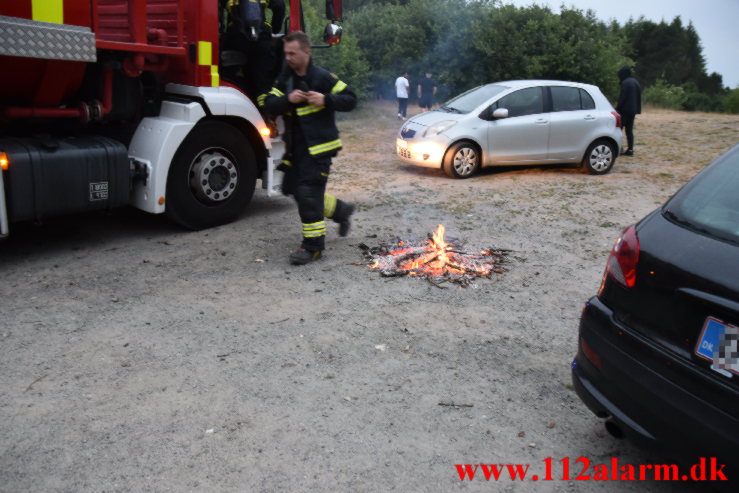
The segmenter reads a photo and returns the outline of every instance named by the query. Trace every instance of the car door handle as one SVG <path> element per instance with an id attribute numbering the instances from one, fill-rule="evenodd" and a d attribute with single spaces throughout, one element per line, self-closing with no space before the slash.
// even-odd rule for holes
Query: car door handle
<path id="1" fill-rule="evenodd" d="M 595 116 L 591 115 L 587 115 L 583 118 L 586 120 L 595 120 L 596 118 Z"/>
<path id="2" fill-rule="evenodd" d="M 535 120 L 535 124 L 547 124 L 549 120 L 545 119 L 542 118 L 540 119 Z"/>

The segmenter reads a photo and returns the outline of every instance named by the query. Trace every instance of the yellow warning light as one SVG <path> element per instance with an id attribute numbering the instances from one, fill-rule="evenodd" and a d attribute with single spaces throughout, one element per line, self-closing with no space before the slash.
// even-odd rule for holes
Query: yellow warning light
<path id="1" fill-rule="evenodd" d="M 161 197 L 158 199 L 158 203 L 159 205 L 163 205 L 165 202 L 165 198 L 163 197 Z"/>
<path id="2" fill-rule="evenodd" d="M 267 127 L 265 127 L 260 130 L 260 134 L 263 136 L 268 137 L 270 136 L 270 129 Z"/>
<path id="3" fill-rule="evenodd" d="M 4 170 L 8 170 L 9 166 L 9 160 L 6 153 L 4 152 L 0 152 L 0 169 Z"/>

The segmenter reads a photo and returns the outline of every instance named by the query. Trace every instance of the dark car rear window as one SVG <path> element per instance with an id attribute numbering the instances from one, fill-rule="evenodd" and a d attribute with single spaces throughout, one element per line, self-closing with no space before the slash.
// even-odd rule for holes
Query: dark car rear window
<path id="1" fill-rule="evenodd" d="M 739 146 L 735 146 L 731 151 L 720 158 L 698 175 L 674 196 L 663 208 L 663 213 L 669 218 L 679 223 L 708 235 L 739 245 Z"/>

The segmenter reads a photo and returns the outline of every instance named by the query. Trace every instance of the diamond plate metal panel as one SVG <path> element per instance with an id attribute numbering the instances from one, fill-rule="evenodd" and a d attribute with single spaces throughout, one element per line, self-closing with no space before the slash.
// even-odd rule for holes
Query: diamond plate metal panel
<path id="1" fill-rule="evenodd" d="M 95 36 L 88 27 L 75 26 L 42 22 L 12 17 L 0 16 L 0 55 L 46 59 L 96 62 L 96 45 Z"/>

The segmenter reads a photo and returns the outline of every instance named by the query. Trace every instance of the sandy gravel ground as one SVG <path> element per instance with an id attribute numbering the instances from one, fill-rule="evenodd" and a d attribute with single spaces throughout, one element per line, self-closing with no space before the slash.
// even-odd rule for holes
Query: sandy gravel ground
<path id="1" fill-rule="evenodd" d="M 619 231 L 655 208 L 705 165 L 739 141 L 739 117 L 649 110 L 636 121 L 636 157 L 619 159 L 612 173 L 599 177 L 563 167 L 493 170 L 469 180 L 450 180 L 442 172 L 403 165 L 394 157 L 395 109 L 391 103 L 370 103 L 340 122 L 347 148 L 336 161 L 329 189 L 359 205 L 353 233 L 341 239 L 331 227 L 325 259 L 303 268 L 288 266 L 286 257 L 299 241 L 300 226 L 295 206 L 288 198 L 270 199 L 258 192 L 245 215 L 232 224 L 200 232 L 184 232 L 162 218 L 130 209 L 17 226 L 0 251 L 0 491 L 126 492 L 139 491 L 347 492 L 556 491 L 703 491 L 698 485 L 602 481 L 460 481 L 454 464 L 531 464 L 529 474 L 543 474 L 543 460 L 586 457 L 595 465 L 617 457 L 621 463 L 643 464 L 668 461 L 612 438 L 573 393 L 569 366 L 576 349 L 576 332 L 582 303 L 596 292 L 608 252 Z M 440 289 L 421 279 L 383 278 L 363 265 L 359 243 L 373 245 L 393 236 L 423 237 L 440 223 L 472 247 L 508 247 L 525 259 L 504 275 L 469 286 Z M 471 404 L 467 407 L 440 406 L 440 402 Z"/>

